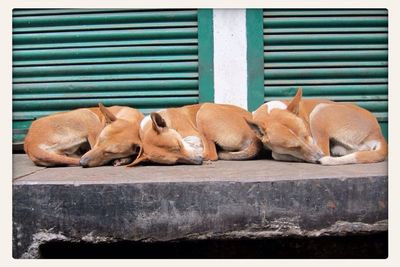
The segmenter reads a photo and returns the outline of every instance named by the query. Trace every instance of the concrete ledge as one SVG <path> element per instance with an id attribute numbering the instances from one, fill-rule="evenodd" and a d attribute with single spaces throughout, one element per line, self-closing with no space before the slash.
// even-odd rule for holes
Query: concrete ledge
<path id="1" fill-rule="evenodd" d="M 134 168 L 118 167 L 106 167 L 83 169 L 78 167 L 60 168 L 35 168 L 24 155 L 14 155 L 13 200 L 13 257 L 18 258 L 39 257 L 38 249 L 41 244 L 55 240 L 77 242 L 114 242 L 124 240 L 145 242 L 196 239 L 212 239 L 269 238 L 279 236 L 300 236 L 304 237 L 372 233 L 387 231 L 387 162 L 371 164 L 331 167 L 302 163 L 286 163 L 268 160 L 261 160 L 234 162 L 220 161 L 200 166 L 143 166 Z"/>

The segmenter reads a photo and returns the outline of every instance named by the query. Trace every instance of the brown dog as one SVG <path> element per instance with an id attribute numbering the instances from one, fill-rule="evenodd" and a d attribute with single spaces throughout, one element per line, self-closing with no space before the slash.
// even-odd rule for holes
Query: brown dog
<path id="1" fill-rule="evenodd" d="M 252 159 L 262 149 L 262 144 L 246 123 L 245 118 L 251 119 L 251 114 L 247 111 L 243 109 L 232 105 L 227 105 L 206 103 L 174 108 L 166 109 L 155 112 L 143 119 L 140 126 L 140 136 L 142 147 L 138 157 L 133 163 L 127 166 L 133 166 L 143 161 L 150 161 L 163 164 L 173 164 L 177 163 L 192 164 L 201 164 L 203 160 L 215 160 L 219 159 L 234 160 Z M 221 151 L 217 152 L 216 144 L 218 145 Z"/>
<path id="2" fill-rule="evenodd" d="M 387 158 L 387 144 L 381 132 L 380 126 L 372 113 L 356 105 L 345 103 L 337 103 L 326 100 L 302 100 L 302 91 L 300 87 L 295 97 L 290 101 L 274 101 L 266 103 L 253 113 L 254 121 L 247 121 L 262 141 L 265 147 L 272 150 L 272 155 L 276 160 L 296 161 L 300 160 L 327 165 L 380 162 Z"/>
<path id="3" fill-rule="evenodd" d="M 139 152 L 140 145 L 139 132 L 139 125 L 144 116 L 142 113 L 135 109 L 128 107 L 122 107 L 118 110 L 110 111 L 101 104 L 98 105 L 105 119 L 105 126 L 99 134 L 93 147 L 80 158 L 80 165 L 83 167 L 94 167 L 104 165 L 113 160 L 113 165 L 116 166 L 124 165 L 132 162 Z"/>
<path id="4" fill-rule="evenodd" d="M 134 113 L 139 113 L 138 118 L 142 116 L 137 110 L 126 107 L 113 106 L 108 109 L 99 104 L 100 108 L 84 108 L 55 114 L 35 120 L 32 124 L 25 139 L 24 150 L 30 158 L 36 165 L 49 167 L 52 166 L 80 165 L 80 157 L 91 148 L 97 144 L 96 139 L 106 124 L 113 125 L 111 128 L 118 128 L 117 132 L 124 131 L 119 123 L 110 123 L 110 114 L 117 114 L 113 118 L 118 118 L 119 114 L 123 115 L 128 110 Z M 119 152 L 108 158 L 118 158 L 121 153 Z M 126 135 L 131 134 L 130 128 L 126 130 Z M 106 146 L 102 146 L 103 151 Z M 120 119 L 115 119 L 116 122 Z"/>

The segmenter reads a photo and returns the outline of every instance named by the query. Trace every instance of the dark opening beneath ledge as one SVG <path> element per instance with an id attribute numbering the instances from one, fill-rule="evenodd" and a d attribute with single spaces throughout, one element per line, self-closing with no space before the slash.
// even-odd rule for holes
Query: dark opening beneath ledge
<path id="1" fill-rule="evenodd" d="M 131 259 L 188 259 L 203 258 L 207 259 L 238 258 L 281 259 L 302 259 L 306 258 L 325 259 L 354 258 L 383 259 L 388 257 L 388 232 L 383 232 L 365 235 L 357 235 L 304 238 L 289 237 L 266 239 L 205 240 L 188 240 L 161 242 L 144 242 L 122 241 L 110 243 L 96 243 L 52 241 L 39 246 L 40 258 L 67 259 L 90 259 L 101 258 L 116 259 L 120 258 Z"/>

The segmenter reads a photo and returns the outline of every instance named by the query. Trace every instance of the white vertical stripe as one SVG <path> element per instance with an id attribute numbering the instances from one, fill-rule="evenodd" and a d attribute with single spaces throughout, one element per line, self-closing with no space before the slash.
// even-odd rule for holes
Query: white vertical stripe
<path id="1" fill-rule="evenodd" d="M 246 27 L 246 9 L 213 9 L 213 16 L 214 44 L 214 87 L 215 89 L 214 96 L 215 103 L 225 103 L 237 105 L 243 108 L 247 109 L 247 50 Z"/>

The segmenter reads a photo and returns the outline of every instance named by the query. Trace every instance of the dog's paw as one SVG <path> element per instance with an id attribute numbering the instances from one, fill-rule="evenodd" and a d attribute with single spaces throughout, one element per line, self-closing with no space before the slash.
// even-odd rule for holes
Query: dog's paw
<path id="1" fill-rule="evenodd" d="M 112 164 L 114 167 L 119 166 L 123 165 L 122 164 L 121 160 L 119 159 L 115 159 L 117 160 L 113 160 Z"/>
<path id="2" fill-rule="evenodd" d="M 205 160 L 204 162 L 203 160 L 203 165 L 214 165 L 214 162 L 216 161 L 209 160 Z"/>
<path id="3" fill-rule="evenodd" d="M 133 158 L 132 157 L 129 157 L 125 158 L 115 159 L 113 162 L 113 166 L 119 166 L 126 165 L 132 162 L 133 160 Z"/>
<path id="4" fill-rule="evenodd" d="M 321 158 L 317 161 L 322 165 L 335 165 L 337 164 L 334 157 L 329 156 L 325 156 Z"/>

